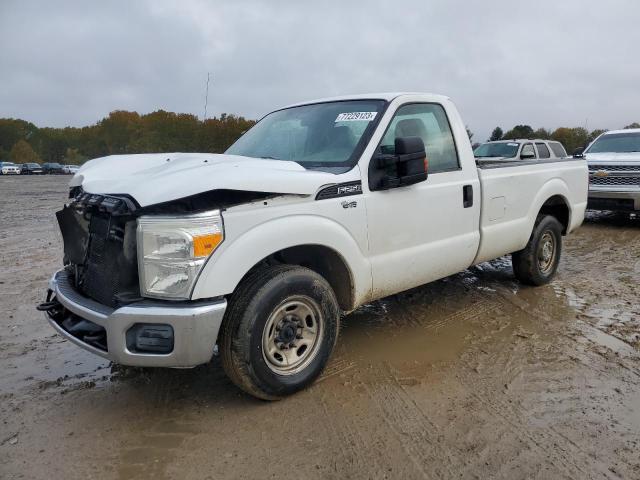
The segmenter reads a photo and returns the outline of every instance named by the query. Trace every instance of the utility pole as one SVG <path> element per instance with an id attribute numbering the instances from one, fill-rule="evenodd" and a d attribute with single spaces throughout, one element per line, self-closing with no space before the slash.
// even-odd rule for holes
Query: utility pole
<path id="1" fill-rule="evenodd" d="M 210 74 L 211 73 L 207 72 L 206 91 L 205 95 L 205 99 L 204 112 L 203 121 L 206 121 L 207 116 L 208 98 L 209 87 L 210 79 Z"/>

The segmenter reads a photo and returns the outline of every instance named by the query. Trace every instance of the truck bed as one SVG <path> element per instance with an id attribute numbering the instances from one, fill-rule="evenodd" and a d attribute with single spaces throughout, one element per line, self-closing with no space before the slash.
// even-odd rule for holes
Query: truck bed
<path id="1" fill-rule="evenodd" d="M 497 257 L 507 252 L 520 251 L 527 243 L 538 213 L 544 204 L 553 196 L 552 191 L 559 192 L 549 204 L 570 205 L 573 213 L 567 220 L 567 234 L 581 224 L 586 206 L 586 194 L 588 187 L 588 169 L 585 161 L 581 159 L 567 158 L 563 159 L 515 161 L 481 162 L 478 166 L 481 192 L 480 237 L 480 245 L 474 264 L 480 263 Z"/>

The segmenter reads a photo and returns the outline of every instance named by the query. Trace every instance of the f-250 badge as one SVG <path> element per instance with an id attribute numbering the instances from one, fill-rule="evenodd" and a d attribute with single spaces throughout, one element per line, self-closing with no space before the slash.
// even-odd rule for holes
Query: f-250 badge
<path id="1" fill-rule="evenodd" d="M 340 203 L 344 209 L 357 207 L 357 203 L 356 201 L 346 202 L 348 201 L 344 201 Z"/>

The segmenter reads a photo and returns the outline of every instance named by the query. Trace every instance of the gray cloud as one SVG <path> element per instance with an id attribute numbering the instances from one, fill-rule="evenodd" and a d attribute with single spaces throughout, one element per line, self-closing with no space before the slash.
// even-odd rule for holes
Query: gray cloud
<path id="1" fill-rule="evenodd" d="M 326 0 L 322 2 L 264 1 L 200 1 L 28 2 L 5 0 L 0 6 L 0 115 L 24 118 L 42 126 L 89 125 L 116 108 L 148 112 L 159 108 L 202 115 L 206 72 L 214 74 L 209 100 L 209 114 L 232 112 L 255 118 L 274 108 L 306 99 L 348 93 L 409 90 L 442 93 L 454 99 L 478 141 L 486 138 L 494 126 L 510 127 L 519 122 L 552 128 L 562 125 L 616 128 L 640 119 L 640 65 L 638 59 L 640 4 L 634 0 L 613 0 L 606 3 L 580 0 L 524 2 L 505 1 L 411 0 L 353 2 Z"/>

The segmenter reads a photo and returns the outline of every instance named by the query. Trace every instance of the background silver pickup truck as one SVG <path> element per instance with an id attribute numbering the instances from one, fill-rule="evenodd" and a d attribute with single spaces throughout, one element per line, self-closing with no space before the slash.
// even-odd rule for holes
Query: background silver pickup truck
<path id="1" fill-rule="evenodd" d="M 627 129 L 606 132 L 598 137 L 584 152 L 577 151 L 575 156 L 586 158 L 589 169 L 589 183 L 588 208 L 600 210 L 627 211 L 640 211 L 640 129 Z"/>

